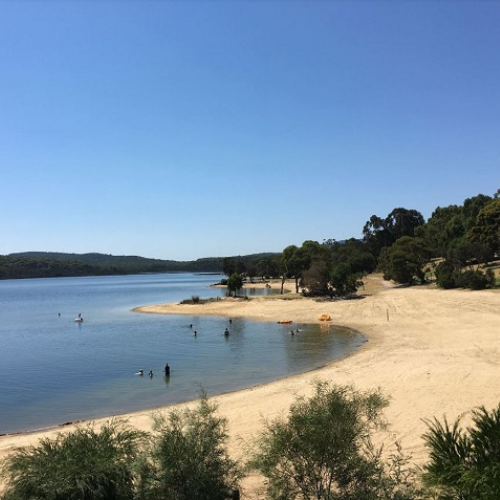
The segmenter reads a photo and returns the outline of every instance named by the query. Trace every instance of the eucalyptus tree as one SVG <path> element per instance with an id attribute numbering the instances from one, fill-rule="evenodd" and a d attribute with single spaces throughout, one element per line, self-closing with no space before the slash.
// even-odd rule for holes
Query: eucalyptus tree
<path id="1" fill-rule="evenodd" d="M 468 234 L 469 237 L 472 241 L 481 243 L 488 246 L 492 252 L 496 253 L 496 252 L 500 251 L 500 199 L 495 199 L 480 210 L 477 216 L 475 225 L 471 229 Z"/>
<path id="2" fill-rule="evenodd" d="M 377 258 L 384 247 L 389 247 L 393 244 L 400 238 L 404 236 L 414 237 L 416 229 L 424 224 L 424 219 L 421 213 L 413 209 L 395 208 L 383 219 L 374 215 L 367 221 L 363 229 L 364 240 L 372 254 Z"/>
<path id="3" fill-rule="evenodd" d="M 311 263 L 311 258 L 310 253 L 303 247 L 307 242 L 300 248 L 295 245 L 290 245 L 283 250 L 280 262 L 282 270 L 282 275 L 281 292 L 283 295 L 284 284 L 288 278 L 293 278 L 295 281 L 296 294 L 299 290 L 299 281 L 302 276 L 302 273 L 310 267 Z"/>
<path id="4" fill-rule="evenodd" d="M 399 283 L 406 284 L 412 284 L 416 279 L 423 282 L 424 276 L 423 267 L 430 257 L 430 251 L 422 238 L 414 238 L 406 236 L 399 239 L 390 247 L 384 248 L 379 259 L 379 267 L 384 273 L 384 279 L 393 280 Z"/>

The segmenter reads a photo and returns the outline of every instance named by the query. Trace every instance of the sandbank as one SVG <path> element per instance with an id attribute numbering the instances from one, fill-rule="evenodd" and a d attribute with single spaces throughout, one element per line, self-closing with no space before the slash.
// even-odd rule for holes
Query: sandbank
<path id="1" fill-rule="evenodd" d="M 404 452 L 412 454 L 414 463 L 421 464 L 426 458 L 426 451 L 421 437 L 426 429 L 425 419 L 446 417 L 452 420 L 478 406 L 493 407 L 500 402 L 500 293 L 493 291 L 440 290 L 433 286 L 413 287 L 397 287 L 383 280 L 381 276 L 373 275 L 366 280 L 366 288 L 358 292 L 363 297 L 356 300 L 318 301 L 289 294 L 282 296 L 255 297 L 249 300 L 229 299 L 197 305 L 168 304 L 142 307 L 136 310 L 146 313 L 165 314 L 209 315 L 251 318 L 255 320 L 275 322 L 284 319 L 302 323 L 318 323 L 322 314 L 330 315 L 331 323 L 356 329 L 367 337 L 369 341 L 348 357 L 317 370 L 248 389 L 215 397 L 221 414 L 228 418 L 231 452 L 235 459 L 244 455 L 245 443 L 251 443 L 262 428 L 264 419 L 271 419 L 285 412 L 298 395 L 311 394 L 313 380 L 320 379 L 339 384 L 351 384 L 360 389 L 380 388 L 392 400 L 385 413 L 390 426 L 390 441 L 400 440 Z M 0 459 L 19 446 L 36 444 L 41 437 L 48 437 L 75 428 L 71 425 L 40 432 L 0 436 Z M 151 429 L 151 410 L 145 410 L 127 415 L 129 424 L 144 430 Z M 246 498 L 257 494 L 262 487 L 260 478 L 253 476 L 245 481 L 243 493 Z M 286 286 L 293 290 L 293 283 Z"/>

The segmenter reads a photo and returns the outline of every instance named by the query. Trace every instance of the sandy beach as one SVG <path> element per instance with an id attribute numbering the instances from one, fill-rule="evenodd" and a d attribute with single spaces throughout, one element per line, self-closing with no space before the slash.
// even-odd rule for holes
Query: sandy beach
<path id="1" fill-rule="evenodd" d="M 404 452 L 412 454 L 414 463 L 421 464 L 427 456 L 421 437 L 427 427 L 422 419 L 446 416 L 450 421 L 480 405 L 490 408 L 500 403 L 500 293 L 493 291 L 440 290 L 431 285 L 422 287 L 396 287 L 375 275 L 366 280 L 366 289 L 358 291 L 362 297 L 356 300 L 316 301 L 289 294 L 282 296 L 257 297 L 250 300 L 230 299 L 198 305 L 165 304 L 138 308 L 141 312 L 160 314 L 200 314 L 251 318 L 256 320 L 275 322 L 283 319 L 304 323 L 318 323 L 322 314 L 330 315 L 333 324 L 351 327 L 363 333 L 369 341 L 348 357 L 317 370 L 245 390 L 216 397 L 220 413 L 229 420 L 230 450 L 235 459 L 242 456 L 246 443 L 250 443 L 262 429 L 263 421 L 286 411 L 297 395 L 310 395 L 315 378 L 339 384 L 351 384 L 360 389 L 380 388 L 392 400 L 385 413 L 390 426 L 390 433 L 385 439 L 401 441 Z M 18 446 L 37 443 L 40 438 L 71 429 L 72 425 L 41 432 L 0 436 L 0 459 Z M 145 410 L 127 416 L 129 424 L 142 429 L 150 429 L 152 412 Z M 243 485 L 245 498 L 258 495 L 262 485 L 259 477 L 249 477 Z"/>

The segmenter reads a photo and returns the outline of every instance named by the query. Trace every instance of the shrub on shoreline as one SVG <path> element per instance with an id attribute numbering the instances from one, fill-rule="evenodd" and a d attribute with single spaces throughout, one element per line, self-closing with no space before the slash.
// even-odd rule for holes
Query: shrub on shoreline
<path id="1" fill-rule="evenodd" d="M 194 296 L 189 299 L 185 299 L 180 302 L 181 305 L 196 305 L 220 301 L 220 297 L 210 298 L 206 299 L 202 299 L 198 296 Z"/>

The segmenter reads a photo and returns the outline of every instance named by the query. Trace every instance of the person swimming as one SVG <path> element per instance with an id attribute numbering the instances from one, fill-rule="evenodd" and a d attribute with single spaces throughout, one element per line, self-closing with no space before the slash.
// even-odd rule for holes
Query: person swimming
<path id="1" fill-rule="evenodd" d="M 143 376 L 144 372 L 143 368 L 142 370 L 141 368 L 139 371 L 135 373 L 136 375 Z"/>
<path id="2" fill-rule="evenodd" d="M 227 337 L 231 334 L 230 333 L 228 329 L 226 328 L 224 332 L 224 336 Z"/>
<path id="3" fill-rule="evenodd" d="M 165 376 L 168 377 L 170 376 L 170 368 L 168 363 L 166 363 L 164 370 Z"/>
<path id="4" fill-rule="evenodd" d="M 153 378 L 153 370 L 150 370 L 148 374 L 149 378 Z"/>

